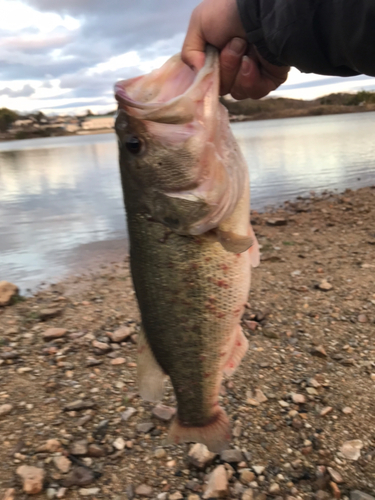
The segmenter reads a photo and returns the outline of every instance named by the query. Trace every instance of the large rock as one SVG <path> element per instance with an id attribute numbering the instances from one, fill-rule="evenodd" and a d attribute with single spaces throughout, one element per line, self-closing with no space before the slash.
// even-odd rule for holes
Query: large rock
<path id="1" fill-rule="evenodd" d="M 45 471 L 39 468 L 25 465 L 19 466 L 16 472 L 21 478 L 23 482 L 23 491 L 29 495 L 38 494 L 43 490 L 43 486 L 45 475 Z"/>
<path id="2" fill-rule="evenodd" d="M 363 447 L 363 442 L 360 440 L 350 440 L 352 441 L 347 441 L 341 446 L 340 450 L 342 454 L 347 460 L 356 461 L 360 458 L 361 454 L 361 450 Z"/>
<path id="3" fill-rule="evenodd" d="M 215 453 L 210 452 L 204 444 L 197 443 L 192 446 L 188 454 L 188 459 L 189 463 L 198 468 L 204 470 L 207 466 L 211 465 L 216 455 Z"/>
<path id="4" fill-rule="evenodd" d="M 375 500 L 375 497 L 365 493 L 358 490 L 354 490 L 350 492 L 350 500 Z"/>
<path id="5" fill-rule="evenodd" d="M 18 287 L 15 285 L 6 281 L 1 281 L 0 284 L 0 306 L 5 306 L 10 304 L 13 297 L 17 296 L 19 291 Z"/>
<path id="6" fill-rule="evenodd" d="M 209 477 L 207 487 L 205 492 L 203 496 L 204 499 L 217 498 L 222 498 L 227 496 L 228 492 L 228 483 L 227 472 L 224 466 L 225 465 L 221 465 L 216 467 Z"/>
<path id="7" fill-rule="evenodd" d="M 67 332 L 67 329 L 61 328 L 50 328 L 43 333 L 43 340 L 48 341 L 61 338 L 65 336 Z"/>

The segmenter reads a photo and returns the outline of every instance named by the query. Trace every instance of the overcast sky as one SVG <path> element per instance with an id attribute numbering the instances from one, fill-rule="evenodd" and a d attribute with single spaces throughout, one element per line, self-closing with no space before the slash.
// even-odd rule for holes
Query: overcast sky
<path id="1" fill-rule="evenodd" d="M 191 12 L 200 0 L 0 0 L 0 106 L 22 111 L 41 110 L 48 113 L 61 113 L 82 112 L 89 109 L 95 112 L 103 112 L 114 108 L 113 85 L 117 80 L 132 77 L 149 71 L 161 65 L 167 58 L 180 50 Z M 312 75 L 304 75 L 293 69 L 288 80 L 274 95 L 311 99 L 328 93 L 375 88 L 375 79 L 363 76 L 345 79 Z"/>

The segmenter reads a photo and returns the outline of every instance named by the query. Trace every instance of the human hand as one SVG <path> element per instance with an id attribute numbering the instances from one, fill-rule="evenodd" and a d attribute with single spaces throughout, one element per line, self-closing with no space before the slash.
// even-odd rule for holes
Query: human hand
<path id="1" fill-rule="evenodd" d="M 205 49 L 207 42 L 220 50 L 221 88 L 219 92 L 223 95 L 230 93 L 237 100 L 248 98 L 259 99 L 265 96 L 285 82 L 290 68 L 285 66 L 280 67 L 271 64 L 262 57 L 253 45 L 249 46 L 246 40 L 246 34 L 239 15 L 236 0 L 203 0 L 192 13 L 188 30 L 182 50 L 182 60 L 191 67 L 198 70 L 203 67 L 205 59 Z"/>

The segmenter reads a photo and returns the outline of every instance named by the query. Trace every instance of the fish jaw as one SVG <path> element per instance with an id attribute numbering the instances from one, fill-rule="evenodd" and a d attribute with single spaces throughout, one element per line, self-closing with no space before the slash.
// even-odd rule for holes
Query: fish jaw
<path id="1" fill-rule="evenodd" d="M 155 214 L 155 203 L 149 202 L 148 207 L 151 216 L 164 224 L 169 220 L 175 219 L 181 205 L 181 212 L 178 218 L 179 223 L 170 228 L 179 234 L 188 235 L 201 235 L 216 227 L 232 213 L 241 195 L 247 180 L 246 164 L 236 159 L 241 154 L 237 148 L 233 151 L 234 140 L 230 130 L 227 110 L 218 102 L 219 86 L 219 57 L 216 49 L 208 47 L 205 66 L 197 74 L 182 62 L 179 55 L 173 57 L 161 68 L 145 76 L 117 83 L 115 89 L 119 107 L 120 124 L 122 113 L 131 122 L 139 121 L 144 127 L 148 144 L 157 144 L 160 149 L 170 150 L 170 155 L 175 157 L 180 169 L 189 170 L 189 183 L 182 182 L 171 190 L 168 185 L 160 186 L 157 205 L 158 209 Z M 181 152 L 188 152 L 192 160 L 189 165 L 184 165 L 181 159 Z M 148 186 L 151 196 L 155 199 L 155 190 Z M 191 205 L 191 211 L 186 211 L 186 204 Z M 128 158 L 129 165 L 135 159 Z M 154 164 L 151 168 L 157 170 L 158 166 Z M 120 139 L 122 133 L 116 128 Z"/>

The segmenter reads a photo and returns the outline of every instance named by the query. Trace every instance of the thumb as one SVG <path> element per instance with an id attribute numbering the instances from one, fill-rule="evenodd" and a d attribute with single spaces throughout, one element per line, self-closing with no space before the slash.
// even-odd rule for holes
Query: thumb
<path id="1" fill-rule="evenodd" d="M 183 46 L 181 54 L 182 61 L 195 70 L 200 70 L 204 66 L 205 60 L 205 55 L 206 43 L 201 26 L 199 6 L 193 11 Z"/>

